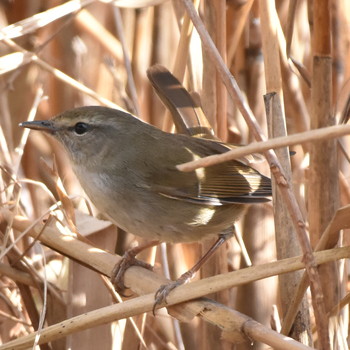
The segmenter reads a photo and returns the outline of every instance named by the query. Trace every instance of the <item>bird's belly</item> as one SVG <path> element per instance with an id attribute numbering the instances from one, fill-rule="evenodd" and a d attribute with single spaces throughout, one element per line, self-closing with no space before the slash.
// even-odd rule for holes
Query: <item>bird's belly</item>
<path id="1" fill-rule="evenodd" d="M 169 242 L 192 242 L 202 240 L 218 234 L 232 225 L 239 214 L 243 210 L 243 206 L 229 205 L 218 207 L 210 207 L 168 198 L 158 198 L 155 205 L 151 198 L 147 201 L 135 201 L 124 203 L 124 199 L 120 199 L 119 205 L 108 208 L 104 212 L 119 226 L 125 230 L 134 234 L 148 239 Z M 119 207 L 122 203 L 124 210 Z"/>
<path id="2" fill-rule="evenodd" d="M 78 173 L 77 174 L 83 188 L 97 209 L 108 216 L 112 222 L 124 230 L 144 238 L 152 240 L 158 240 L 168 242 L 189 242 L 198 241 L 218 234 L 232 225 L 236 219 L 245 208 L 241 205 L 231 204 L 219 206 L 209 206 L 166 197 L 158 193 L 136 186 L 133 187 L 129 185 L 127 189 L 120 184 L 113 187 L 113 192 L 108 189 L 112 187 L 108 183 L 109 179 L 92 173 L 89 177 L 85 171 L 83 182 Z"/>

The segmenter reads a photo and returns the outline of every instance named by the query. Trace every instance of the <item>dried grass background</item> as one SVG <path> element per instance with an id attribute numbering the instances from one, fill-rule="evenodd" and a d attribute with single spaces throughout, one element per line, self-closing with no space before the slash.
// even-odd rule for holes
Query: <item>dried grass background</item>
<path id="1" fill-rule="evenodd" d="M 162 129 L 172 130 L 171 120 L 146 77 L 146 69 L 157 62 L 165 66 L 188 88 L 200 96 L 203 109 L 220 139 L 239 144 L 247 144 L 255 140 L 258 134 L 252 123 L 247 127 L 241 105 L 246 100 L 264 134 L 274 137 L 345 123 L 350 115 L 350 5 L 347 0 L 291 1 L 201 1 L 198 6 L 202 20 L 243 94 L 237 97 L 224 85 L 230 83 L 228 74 L 219 70 L 213 58 L 213 48 L 205 45 L 195 29 L 191 32 L 191 20 L 185 17 L 184 1 L 139 1 L 19 1 L 1 1 L 0 63 L 1 83 L 0 127 L 1 195 L 0 331 L 1 349 L 19 349 L 32 347 L 35 330 L 66 322 L 37 339 L 42 349 L 176 349 L 265 349 L 271 347 L 286 349 L 318 348 L 347 349 L 349 329 L 348 301 L 348 239 L 350 191 L 349 187 L 348 138 L 329 139 L 332 131 L 317 134 L 321 141 L 297 144 L 290 148 L 296 153 L 291 158 L 285 148 L 277 152 L 295 199 L 292 209 L 283 192 L 275 190 L 273 203 L 251 207 L 238 225 L 245 245 L 239 245 L 235 237 L 201 270 L 201 279 L 217 274 L 218 278 L 187 286 L 168 301 L 174 303 L 203 295 L 218 300 L 221 305 L 204 300 L 171 310 L 176 317 L 190 322 L 180 323 L 161 309 L 155 318 L 149 311 L 152 307 L 152 294 L 162 280 L 136 269 L 125 275 L 133 292 L 146 295 L 111 307 L 115 298 L 106 281 L 89 267 L 108 276 L 116 259 L 112 253 L 120 254 L 136 241 L 133 236 L 124 234 L 107 222 L 95 218 L 100 216 L 88 203 L 72 172 L 66 155 L 55 141 L 37 132 L 30 135 L 17 126 L 19 122 L 29 119 L 47 119 L 64 110 L 83 105 L 120 106 Z M 163 247 L 140 258 L 154 263 L 157 275 L 164 274 L 164 255 L 168 257 L 170 277 L 174 278 L 188 269 L 212 242 L 204 242 L 202 247 L 198 244 Z M 303 272 L 291 273 L 304 267 L 300 259 L 281 260 L 307 253 L 307 244 L 300 244 L 304 226 L 310 234 L 311 245 L 318 250 L 342 247 L 316 256 L 316 263 L 330 261 L 319 269 L 320 278 L 310 292 L 304 276 L 299 309 L 292 303 Z M 286 324 L 291 309 L 297 314 L 292 331 Z M 105 253 L 76 238 L 77 234 L 85 236 L 97 247 L 111 253 Z M 279 331 L 296 339 L 298 343 L 287 341 L 268 329 Z M 255 164 L 259 170 L 270 175 L 269 162 Z M 290 210 L 299 208 L 301 216 L 289 215 Z M 337 132 L 342 135 L 349 132 L 344 124 Z M 257 268 L 238 270 L 251 264 Z M 308 254 L 303 261 L 313 264 Z M 69 335 L 64 333 L 70 324 L 72 328 Z M 83 314 L 96 309 L 95 315 Z M 323 300 L 317 287 L 322 286 Z"/>

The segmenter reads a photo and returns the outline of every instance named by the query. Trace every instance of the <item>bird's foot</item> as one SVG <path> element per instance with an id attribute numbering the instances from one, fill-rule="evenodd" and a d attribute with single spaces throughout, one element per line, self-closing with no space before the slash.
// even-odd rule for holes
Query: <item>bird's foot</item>
<path id="1" fill-rule="evenodd" d="M 114 287 L 117 292 L 124 296 L 124 292 L 126 288 L 124 282 L 124 276 L 125 272 L 129 267 L 134 266 L 139 266 L 148 269 L 152 271 L 153 270 L 153 266 L 147 263 L 140 260 L 136 259 L 135 254 L 135 249 L 131 249 L 124 253 L 122 258 L 114 267 L 111 274 L 111 281 Z"/>
<path id="2" fill-rule="evenodd" d="M 171 291 L 179 286 L 184 284 L 186 283 L 193 277 L 194 273 L 190 270 L 181 275 L 176 281 L 175 281 L 168 283 L 170 284 L 163 285 L 158 289 L 155 295 L 155 301 L 153 307 L 153 313 L 155 316 L 155 310 L 157 306 L 165 303 L 166 305 L 167 301 L 166 298 L 167 298 Z"/>

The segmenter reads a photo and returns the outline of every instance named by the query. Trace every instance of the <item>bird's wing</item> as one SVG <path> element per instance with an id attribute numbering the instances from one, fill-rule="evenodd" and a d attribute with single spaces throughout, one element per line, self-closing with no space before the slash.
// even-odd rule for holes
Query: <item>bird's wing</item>
<path id="1" fill-rule="evenodd" d="M 244 164 L 237 161 L 231 161 L 207 168 L 201 168 L 194 172 L 185 174 L 183 181 L 174 182 L 174 185 L 162 183 L 155 184 L 153 189 L 162 195 L 177 199 L 206 204 L 211 205 L 220 205 L 232 203 L 236 203 L 245 204 L 266 202 L 270 200 L 267 197 L 271 196 L 271 180 L 254 169 Z M 183 175 L 178 172 L 179 178 Z M 181 183 L 181 187 L 175 185 Z"/>
<path id="2" fill-rule="evenodd" d="M 158 160 L 157 165 L 162 164 L 162 169 L 154 167 L 148 175 L 153 179 L 146 183 L 152 183 L 151 190 L 157 192 L 162 195 L 176 199 L 183 200 L 211 205 L 220 205 L 232 203 L 246 204 L 253 203 L 257 203 L 269 201 L 268 197 L 272 194 L 270 179 L 248 165 L 236 160 L 229 161 L 205 168 L 201 168 L 191 172 L 182 172 L 176 169 L 176 165 L 213 154 L 218 154 L 227 152 L 230 147 L 223 143 L 215 141 L 177 135 L 176 143 L 172 149 L 171 140 L 167 143 L 167 151 L 158 152 L 158 157 L 162 157 L 162 162 Z"/>

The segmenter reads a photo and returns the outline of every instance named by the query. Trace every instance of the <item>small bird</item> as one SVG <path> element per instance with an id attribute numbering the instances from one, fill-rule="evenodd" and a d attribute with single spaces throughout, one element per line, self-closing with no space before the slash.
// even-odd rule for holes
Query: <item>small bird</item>
<path id="1" fill-rule="evenodd" d="M 173 283 L 163 287 L 156 293 L 156 304 L 163 302 L 171 289 L 184 282 L 195 273 L 216 248 L 232 235 L 233 224 L 249 204 L 266 202 L 271 194 L 271 180 L 243 162 L 234 160 L 189 172 L 182 172 L 177 169 L 176 165 L 207 156 L 226 152 L 234 147 L 218 141 L 164 132 L 142 121 L 130 114 L 122 111 L 100 106 L 87 106 L 69 110 L 47 121 L 22 122 L 20 126 L 49 133 L 63 144 L 70 158 L 73 169 L 83 188 L 95 206 L 119 227 L 138 236 L 157 242 L 194 242 L 215 236 L 219 237 L 217 242 L 204 258 L 190 270 Z M 118 277 L 117 285 L 124 286 L 119 280 L 121 275 L 117 268 L 114 272 Z"/>

